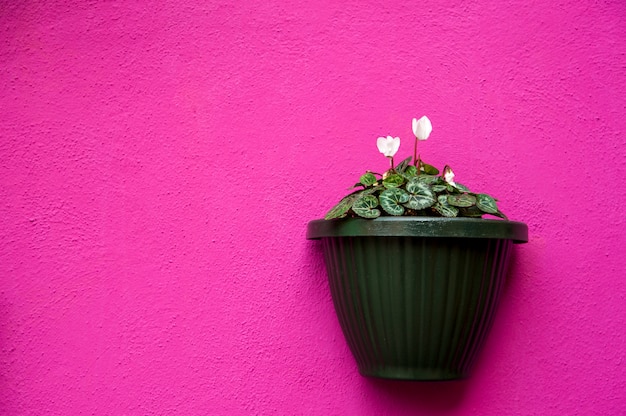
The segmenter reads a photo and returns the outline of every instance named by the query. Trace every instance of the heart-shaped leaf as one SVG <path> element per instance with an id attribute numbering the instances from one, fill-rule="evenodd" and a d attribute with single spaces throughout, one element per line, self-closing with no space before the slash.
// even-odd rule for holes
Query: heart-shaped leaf
<path id="1" fill-rule="evenodd" d="M 360 197 L 363 191 L 359 191 L 348 195 L 345 197 L 326 214 L 324 218 L 327 220 L 345 217 L 347 213 L 350 209 L 355 201 Z"/>
<path id="2" fill-rule="evenodd" d="M 416 210 L 421 210 L 432 206 L 435 202 L 435 196 L 429 187 L 429 186 L 419 181 L 417 177 L 415 177 L 407 183 L 406 190 L 409 194 L 409 200 L 405 203 L 405 207 Z"/>
<path id="3" fill-rule="evenodd" d="M 428 184 L 432 184 L 438 182 L 441 178 L 435 175 L 421 174 L 415 177 L 420 181 L 420 182 Z"/>
<path id="4" fill-rule="evenodd" d="M 405 180 L 404 179 L 401 175 L 397 174 L 392 174 L 388 176 L 383 180 L 383 185 L 387 188 L 395 188 L 399 187 L 403 184 Z"/>
<path id="5" fill-rule="evenodd" d="M 360 182 L 363 186 L 367 187 L 374 184 L 377 180 L 376 176 L 370 172 L 366 173 L 360 177 Z"/>
<path id="6" fill-rule="evenodd" d="M 470 207 L 476 204 L 476 199 L 473 195 L 467 194 L 456 194 L 452 195 L 448 195 L 447 202 L 451 205 L 458 207 Z"/>
<path id="7" fill-rule="evenodd" d="M 380 205 L 385 211 L 391 215 L 398 216 L 402 215 L 406 209 L 402 205 L 409 201 L 409 194 L 405 191 L 401 189 L 397 188 L 390 188 L 383 191 L 380 195 Z"/>
<path id="8" fill-rule="evenodd" d="M 476 197 L 477 203 L 476 201 L 476 206 L 483 211 L 490 214 L 497 214 L 498 210 L 497 205 L 495 199 L 490 196 L 486 194 L 477 194 Z"/>
<path id="9" fill-rule="evenodd" d="M 413 165 L 408 165 L 410 166 L 407 166 L 403 173 L 405 177 L 411 177 L 416 176 L 417 172 L 417 168 Z"/>
<path id="10" fill-rule="evenodd" d="M 456 207 L 449 205 L 446 194 L 438 196 L 438 201 L 433 207 L 438 213 L 445 217 L 456 217 L 460 211 Z"/>
<path id="11" fill-rule="evenodd" d="M 379 209 L 375 209 L 378 205 L 378 200 L 375 196 L 371 195 L 366 195 L 356 200 L 352 206 L 352 210 L 358 215 L 364 218 L 371 219 L 379 217 L 381 213 Z"/>
<path id="12" fill-rule="evenodd" d="M 463 192 L 470 192 L 469 188 L 459 183 L 455 183 L 456 188 L 460 191 Z"/>

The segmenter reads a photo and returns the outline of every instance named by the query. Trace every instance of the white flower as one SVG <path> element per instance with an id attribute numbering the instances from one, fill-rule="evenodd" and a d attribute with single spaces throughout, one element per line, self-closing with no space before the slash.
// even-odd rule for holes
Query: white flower
<path id="1" fill-rule="evenodd" d="M 418 140 L 427 140 L 432 131 L 432 125 L 428 117 L 424 116 L 419 119 L 413 118 L 412 123 L 412 129 L 414 134 Z"/>
<path id="2" fill-rule="evenodd" d="M 398 137 L 386 136 L 388 137 L 379 137 L 377 140 L 377 146 L 380 152 L 385 156 L 390 158 L 394 156 L 398 150 L 400 145 L 400 138 Z"/>
<path id="3" fill-rule="evenodd" d="M 453 186 L 456 186 L 454 179 L 455 175 L 451 168 L 447 165 L 444 168 L 443 175 L 444 181 Z"/>

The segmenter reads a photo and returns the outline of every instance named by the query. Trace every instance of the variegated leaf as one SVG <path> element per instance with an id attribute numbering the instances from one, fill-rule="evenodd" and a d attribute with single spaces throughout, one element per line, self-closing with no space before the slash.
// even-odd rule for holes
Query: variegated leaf
<path id="1" fill-rule="evenodd" d="M 396 167 L 396 171 L 401 173 L 405 172 L 405 169 L 409 166 L 411 166 L 409 164 L 412 159 L 412 158 L 410 155 L 409 157 L 401 161 Z"/>
<path id="2" fill-rule="evenodd" d="M 403 173 L 405 177 L 412 177 L 416 176 L 417 172 L 417 168 L 413 165 L 408 165 L 410 166 L 407 166 Z"/>
<path id="3" fill-rule="evenodd" d="M 447 202 L 451 205 L 458 207 L 470 207 L 476 204 L 476 199 L 473 195 L 467 194 L 456 194 L 452 195 L 448 195 Z"/>
<path id="4" fill-rule="evenodd" d="M 432 184 L 438 182 L 440 179 L 440 177 L 434 175 L 422 174 L 415 177 L 420 181 L 420 182 L 428 184 Z"/>
<path id="5" fill-rule="evenodd" d="M 328 220 L 332 219 L 341 218 L 345 217 L 347 213 L 353 205 L 354 201 L 358 199 L 362 195 L 363 191 L 359 191 L 354 193 L 353 193 L 346 196 L 325 215 L 324 219 Z"/>
<path id="6" fill-rule="evenodd" d="M 366 187 L 367 187 L 374 184 L 377 180 L 376 176 L 370 172 L 366 173 L 360 177 L 360 184 Z"/>
<path id="7" fill-rule="evenodd" d="M 469 188 L 459 183 L 455 183 L 456 188 L 460 191 L 463 192 L 470 192 Z"/>
<path id="8" fill-rule="evenodd" d="M 445 217 L 456 217 L 460 211 L 456 207 L 449 205 L 446 195 L 439 195 L 437 203 L 433 207 L 438 213 Z"/>
<path id="9" fill-rule="evenodd" d="M 497 206 L 495 199 L 490 196 L 486 194 L 477 194 L 476 197 L 477 203 L 476 201 L 476 206 L 483 211 L 490 214 L 496 214 L 499 212 Z"/>
<path id="10" fill-rule="evenodd" d="M 399 187 L 403 184 L 405 180 L 401 175 L 397 174 L 392 174 L 388 176 L 383 180 L 383 185 L 387 188 L 395 188 Z"/>
<path id="11" fill-rule="evenodd" d="M 382 192 L 380 196 L 380 205 L 385 211 L 391 215 L 398 216 L 402 215 L 406 209 L 402 205 L 409 201 L 409 194 L 405 191 L 401 189 L 397 188 L 389 188 Z"/>
<path id="12" fill-rule="evenodd" d="M 435 202 L 435 196 L 429 187 L 429 186 L 419 181 L 417 176 L 407 183 L 406 189 L 409 194 L 409 200 L 405 203 L 405 207 L 415 210 L 421 210 L 432 206 Z"/>
<path id="13" fill-rule="evenodd" d="M 378 217 L 381 213 L 379 209 L 375 209 L 378 205 L 378 198 L 372 195 L 366 195 L 356 200 L 352 206 L 352 210 L 358 215 L 364 218 L 371 219 Z"/>

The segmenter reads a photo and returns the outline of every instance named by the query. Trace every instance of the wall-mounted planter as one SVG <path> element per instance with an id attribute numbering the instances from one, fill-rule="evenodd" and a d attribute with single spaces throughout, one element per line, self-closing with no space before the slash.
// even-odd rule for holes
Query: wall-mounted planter
<path id="1" fill-rule="evenodd" d="M 527 225 L 518 222 L 479 219 L 424 217 L 382 217 L 374 220 L 359 219 L 315 220 L 308 224 L 307 239 L 321 239 L 334 306 L 344 334 L 362 375 L 403 380 L 448 380 L 467 377 L 492 325 L 502 289 L 513 243 L 527 243 Z"/>

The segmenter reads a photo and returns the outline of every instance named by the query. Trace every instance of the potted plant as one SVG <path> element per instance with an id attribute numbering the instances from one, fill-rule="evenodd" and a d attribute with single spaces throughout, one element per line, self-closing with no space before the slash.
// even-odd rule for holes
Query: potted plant
<path id="1" fill-rule="evenodd" d="M 307 238 L 321 240 L 333 302 L 343 332 L 362 375 L 403 380 L 449 380 L 467 377 L 492 325 L 502 290 L 513 244 L 527 242 L 527 225 L 509 220 L 499 209 L 494 198 L 484 193 L 476 193 L 456 181 L 449 165 L 440 172 L 417 156 L 417 142 L 427 139 L 432 131 L 431 121 L 426 116 L 412 121 L 415 138 L 414 155 L 395 165 L 393 159 L 401 144 L 398 137 L 379 137 L 377 147 L 390 161 L 389 169 L 381 174 L 368 171 L 361 176 L 354 190 L 329 211 L 324 219 L 311 221 L 308 225 Z M 496 216 L 485 220 L 485 215 Z"/>

